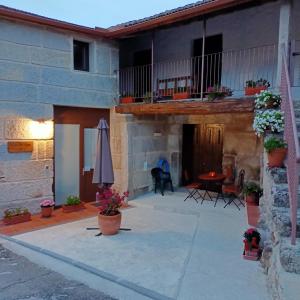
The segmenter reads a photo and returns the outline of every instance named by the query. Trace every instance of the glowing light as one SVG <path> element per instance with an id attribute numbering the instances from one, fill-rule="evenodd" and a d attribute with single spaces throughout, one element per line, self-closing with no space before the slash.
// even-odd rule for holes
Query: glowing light
<path id="1" fill-rule="evenodd" d="M 31 121 L 30 124 L 30 129 L 31 135 L 33 139 L 52 139 L 53 137 L 53 122 L 51 121 Z"/>

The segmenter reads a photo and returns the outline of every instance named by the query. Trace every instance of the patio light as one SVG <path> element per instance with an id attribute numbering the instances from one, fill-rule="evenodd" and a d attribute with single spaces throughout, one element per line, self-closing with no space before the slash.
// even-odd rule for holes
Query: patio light
<path id="1" fill-rule="evenodd" d="M 32 120 L 29 126 L 32 138 L 35 139 L 52 139 L 53 137 L 53 122 L 48 120 L 48 121 L 43 120 L 39 120 L 35 121 Z"/>

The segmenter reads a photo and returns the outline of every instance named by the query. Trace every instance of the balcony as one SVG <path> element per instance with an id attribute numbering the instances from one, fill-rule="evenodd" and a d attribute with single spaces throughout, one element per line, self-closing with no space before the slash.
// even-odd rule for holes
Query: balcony
<path id="1" fill-rule="evenodd" d="M 251 87 L 256 86 L 258 90 L 268 88 L 273 90 L 276 86 L 277 62 L 277 44 L 259 47 L 228 51 L 172 61 L 158 62 L 148 65 L 137 66 L 124 68 L 119 71 L 120 102 L 116 109 L 117 113 L 150 114 L 200 114 L 234 112 L 248 112 L 253 111 L 254 107 L 253 95 L 249 95 L 249 90 L 245 93 L 247 85 Z"/>

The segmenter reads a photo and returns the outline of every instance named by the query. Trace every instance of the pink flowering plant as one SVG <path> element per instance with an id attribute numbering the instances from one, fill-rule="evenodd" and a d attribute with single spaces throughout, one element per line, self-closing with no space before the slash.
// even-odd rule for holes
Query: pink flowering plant
<path id="1" fill-rule="evenodd" d="M 40 204 L 41 207 L 51 207 L 55 205 L 55 202 L 51 199 L 47 199 L 43 200 Z"/>
<path id="2" fill-rule="evenodd" d="M 254 228 L 249 228 L 244 234 L 244 239 L 245 237 L 244 243 L 247 243 L 251 251 L 251 248 L 258 248 L 260 243 L 261 237 L 260 233 Z"/>
<path id="3" fill-rule="evenodd" d="M 121 194 L 114 189 L 110 188 L 102 188 L 98 194 L 98 201 L 100 205 L 98 208 L 99 208 L 99 212 L 101 215 L 110 216 L 114 216 L 120 213 L 119 209 L 123 204 L 128 197 L 129 193 L 130 192 L 125 192 Z"/>

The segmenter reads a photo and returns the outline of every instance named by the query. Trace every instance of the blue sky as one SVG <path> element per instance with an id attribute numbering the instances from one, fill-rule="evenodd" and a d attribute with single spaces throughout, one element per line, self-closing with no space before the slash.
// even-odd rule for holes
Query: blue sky
<path id="1" fill-rule="evenodd" d="M 92 27 L 107 27 L 124 22 L 149 16 L 162 11 L 195 2 L 197 0 L 114 0 L 0 0 L 0 4 L 53 18 L 81 25 Z"/>

